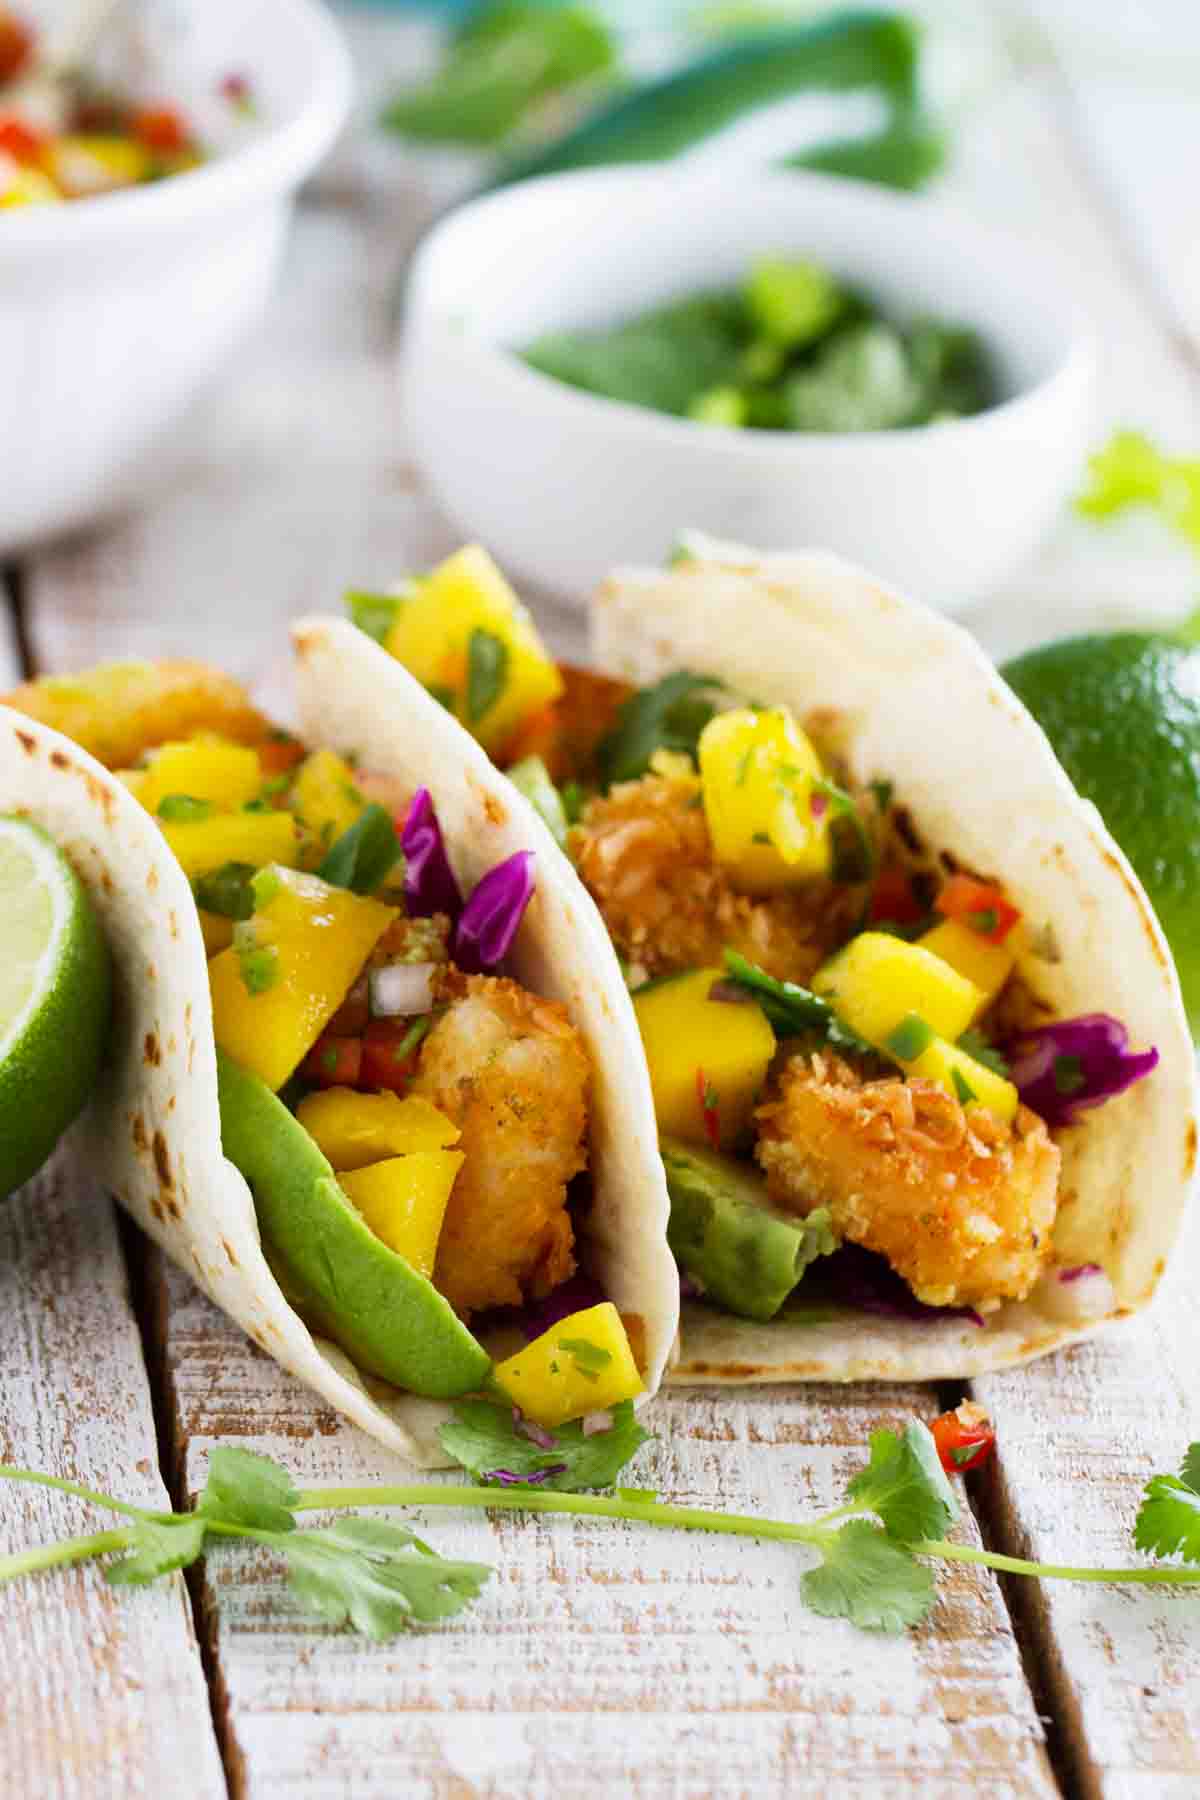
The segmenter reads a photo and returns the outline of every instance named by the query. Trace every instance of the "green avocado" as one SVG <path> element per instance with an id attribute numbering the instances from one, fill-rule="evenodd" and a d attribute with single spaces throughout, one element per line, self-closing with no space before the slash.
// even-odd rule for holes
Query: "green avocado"
<path id="1" fill-rule="evenodd" d="M 813 1260 L 836 1249 L 827 1211 L 820 1208 L 803 1219 L 774 1206 L 768 1198 L 765 1183 L 754 1168 L 689 1144 L 663 1137 L 660 1145 L 670 1200 L 668 1243 L 680 1266 L 700 1283 L 706 1296 L 734 1314 L 765 1322 L 774 1317 Z"/>
<path id="2" fill-rule="evenodd" d="M 264 1082 L 217 1050 L 223 1152 L 244 1176 L 252 1191 L 265 1249 L 282 1277 L 281 1283 L 311 1326 L 340 1345 L 359 1368 L 408 1391 L 434 1398 L 448 1398 L 480 1389 L 489 1374 L 490 1359 L 441 1294 L 402 1257 L 377 1238 L 343 1194 L 331 1165 L 305 1130 Z"/>

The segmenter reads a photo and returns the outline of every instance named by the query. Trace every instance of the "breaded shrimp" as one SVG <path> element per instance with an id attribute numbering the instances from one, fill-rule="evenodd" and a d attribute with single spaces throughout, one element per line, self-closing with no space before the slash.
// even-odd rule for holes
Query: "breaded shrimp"
<path id="1" fill-rule="evenodd" d="M 591 1070 L 581 1039 L 561 1005 L 536 997 L 506 978 L 472 976 L 458 979 L 458 995 L 427 1036 L 411 1091 L 427 1098 L 459 1126 L 465 1159 L 452 1191 L 436 1258 L 434 1283 L 461 1315 L 546 1294 L 574 1271 L 573 1229 L 566 1207 L 566 1183 L 586 1165 L 587 1092 Z"/>
<path id="2" fill-rule="evenodd" d="M 608 795 L 592 799 L 570 840 L 579 873 L 598 904 L 618 951 L 652 976 L 685 968 L 721 964 L 724 949 L 733 948 L 777 977 L 804 983 L 850 928 L 844 898 L 823 882 L 766 898 L 738 894 L 725 871 L 716 865 L 697 776 L 652 774 L 614 786 Z"/>
<path id="3" fill-rule="evenodd" d="M 170 740 L 183 740 L 205 729 L 243 743 L 257 744 L 270 735 L 269 722 L 252 706 L 244 689 L 230 676 L 199 661 L 179 660 L 103 664 L 78 675 L 47 677 L 24 683 L 2 697 L 4 703 L 62 732 L 111 768 L 132 767 L 145 751 Z"/>
<path id="4" fill-rule="evenodd" d="M 826 1054 L 795 1054 L 782 1067 L 777 1096 L 757 1110 L 757 1153 L 774 1200 L 801 1214 L 826 1205 L 838 1235 L 883 1255 L 927 1305 L 971 1305 L 984 1312 L 1029 1293 L 1049 1252 L 1061 1157 L 1042 1120 L 1022 1105 L 1011 1127 L 978 1103 L 965 1106 L 932 1082 L 894 1078 L 865 1081 L 842 1060 Z"/>

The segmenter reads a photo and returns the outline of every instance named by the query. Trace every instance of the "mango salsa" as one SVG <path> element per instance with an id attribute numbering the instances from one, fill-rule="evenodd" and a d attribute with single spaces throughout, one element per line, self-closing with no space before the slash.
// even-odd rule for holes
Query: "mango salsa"
<path id="1" fill-rule="evenodd" d="M 359 818 L 367 803 L 355 784 L 352 770 L 346 761 L 331 750 L 320 750 L 306 757 L 297 774 L 291 795 L 291 808 L 317 841 L 316 860 Z"/>
<path id="2" fill-rule="evenodd" d="M 203 908 L 198 908 L 198 912 L 206 954 L 210 958 L 229 947 L 233 941 L 234 921 L 223 915 L 214 913 Z"/>
<path id="3" fill-rule="evenodd" d="M 295 824 L 289 813 L 276 811 L 216 814 L 206 819 L 171 821 L 160 821 L 164 835 L 190 881 L 231 861 L 242 862 L 258 867 L 273 864 L 292 866 L 297 861 L 298 841 Z"/>
<path id="4" fill-rule="evenodd" d="M 924 1036 L 957 1039 L 982 1009 L 983 995 L 977 986 L 929 950 L 885 933 L 865 931 L 818 970 L 812 979 L 812 990 L 828 1000 L 843 1023 L 869 1043 L 905 1061 L 904 1049 L 888 1042 L 899 1029 L 914 1020 L 924 1028 Z"/>
<path id="5" fill-rule="evenodd" d="M 702 731 L 698 746 L 704 808 L 717 861 L 727 867 L 736 886 L 748 893 L 765 894 L 796 886 L 827 874 L 831 865 L 828 801 L 814 793 L 814 781 L 822 778 L 821 764 L 815 749 L 787 711 L 739 709 L 718 714 Z"/>
<path id="6" fill-rule="evenodd" d="M 519 1352 L 493 1368 L 493 1379 L 525 1415 L 548 1430 L 591 1412 L 605 1410 L 644 1391 L 644 1385 L 617 1308 L 609 1301 L 566 1317 Z"/>
<path id="7" fill-rule="evenodd" d="M 152 756 L 136 793 L 149 812 L 156 814 L 161 801 L 171 796 L 185 796 L 209 802 L 216 809 L 232 813 L 258 796 L 264 779 L 256 750 L 204 734 L 187 742 L 163 744 Z"/>
<path id="8" fill-rule="evenodd" d="M 725 1003 L 708 998 L 713 985 L 725 979 L 724 971 L 710 967 L 657 981 L 633 997 L 646 1055 L 660 1131 L 694 1144 L 732 1147 L 746 1129 L 776 1046 L 774 1033 L 757 1004 Z"/>
<path id="9" fill-rule="evenodd" d="M 432 1276 L 440 1233 L 454 1180 L 465 1158 L 462 1151 L 435 1149 L 412 1152 L 376 1162 L 339 1176 L 339 1185 L 378 1237 L 428 1279 Z"/>
<path id="10" fill-rule="evenodd" d="M 300 1063 L 341 1003 L 377 942 L 397 914 L 392 908 L 276 864 L 255 879 L 260 898 L 252 919 L 238 926 L 234 944 L 209 962 L 216 1043 L 231 1057 L 276 1091 Z M 247 814 L 209 822 L 215 825 L 280 817 L 290 825 L 287 815 Z M 248 986 L 252 965 L 256 976 Z"/>
<path id="11" fill-rule="evenodd" d="M 428 1101 L 418 1096 L 401 1097 L 393 1093 L 362 1093 L 349 1087 L 333 1087 L 307 1095 L 296 1109 L 296 1116 L 336 1171 L 353 1171 L 383 1159 L 441 1150 L 458 1142 L 461 1135 L 459 1128 Z"/>
<path id="12" fill-rule="evenodd" d="M 998 944 L 957 920 L 947 919 L 916 940 L 920 947 L 939 957 L 978 988 L 982 997 L 978 1011 L 984 1011 L 1001 991 L 1013 970 L 1015 958 L 1008 939 Z"/>
<path id="13" fill-rule="evenodd" d="M 413 594 L 402 601 L 384 646 L 457 715 L 490 754 L 499 753 L 525 719 L 562 695 L 563 680 L 545 648 L 528 613 L 486 551 L 472 545 L 455 553 L 416 584 Z"/>
<path id="14" fill-rule="evenodd" d="M 1018 1091 L 1013 1084 L 990 1069 L 956 1045 L 936 1038 L 915 1060 L 906 1065 L 906 1073 L 935 1082 L 966 1105 L 976 1100 L 1005 1122 L 1012 1122 L 1019 1103 Z"/>

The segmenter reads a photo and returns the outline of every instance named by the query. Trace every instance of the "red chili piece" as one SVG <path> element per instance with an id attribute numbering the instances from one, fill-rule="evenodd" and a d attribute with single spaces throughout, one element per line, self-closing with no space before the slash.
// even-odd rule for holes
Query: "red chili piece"
<path id="1" fill-rule="evenodd" d="M 18 163 L 33 164 L 39 160 L 45 140 L 42 135 L 16 116 L 0 116 L 0 152 L 5 153 Z M 0 39 L 0 57 L 3 53 L 2 43 Z M 4 29 L 0 23 L 0 32 Z"/>
<path id="2" fill-rule="evenodd" d="M 998 886 L 964 875 L 954 875 L 944 885 L 935 902 L 937 911 L 947 918 L 954 919 L 975 931 L 988 942 L 1001 944 L 1021 916 L 1019 910 L 1012 905 Z"/>
<path id="3" fill-rule="evenodd" d="M 169 106 L 161 105 L 139 109 L 132 122 L 133 134 L 147 149 L 157 154 L 168 155 L 186 151 L 191 141 L 188 129 L 178 110 Z"/>
<path id="4" fill-rule="evenodd" d="M 940 1416 L 932 1423 L 931 1430 L 943 1469 L 950 1475 L 961 1475 L 983 1463 L 990 1456 L 995 1444 L 995 1433 L 986 1410 L 971 1402 L 964 1402 L 956 1409 Z"/>
<path id="5" fill-rule="evenodd" d="M 696 1070 L 696 1090 L 706 1136 L 710 1145 L 714 1151 L 720 1151 L 720 1123 L 718 1105 L 715 1093 L 708 1081 L 703 1069 L 698 1066 Z"/>
<path id="6" fill-rule="evenodd" d="M 897 865 L 889 865 L 880 871 L 872 892 L 870 910 L 871 922 L 892 922 L 898 924 L 916 924 L 926 915 L 916 895 L 907 873 Z"/>
<path id="7" fill-rule="evenodd" d="M 318 1040 L 302 1064 L 301 1073 L 304 1080 L 318 1087 L 357 1086 L 360 1081 L 363 1057 L 363 1043 L 358 1037 L 340 1037 L 327 1034 Z"/>
<path id="8" fill-rule="evenodd" d="M 362 1060 L 359 1080 L 363 1086 L 373 1089 L 387 1089 L 403 1095 L 416 1071 L 419 1058 L 419 1046 L 402 1053 L 404 1041 L 411 1031 L 414 1020 L 405 1018 L 398 1021 L 379 1019 L 368 1024 L 362 1043 Z"/>

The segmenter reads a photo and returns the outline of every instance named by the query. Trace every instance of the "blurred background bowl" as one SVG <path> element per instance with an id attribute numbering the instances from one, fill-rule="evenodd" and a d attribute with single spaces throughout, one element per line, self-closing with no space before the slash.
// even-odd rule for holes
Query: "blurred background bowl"
<path id="1" fill-rule="evenodd" d="M 347 112 L 351 87 L 349 65 L 338 32 L 321 6 L 308 0 L 185 0 L 172 55 L 155 74 L 166 101 L 212 96 L 231 72 L 246 78 L 255 103 L 255 126 L 198 168 L 149 185 L 58 206 L 32 207 L 0 214 L 0 554 L 10 553 L 102 513 L 125 497 L 174 424 L 259 319 L 278 267 L 295 192 L 334 140 Z"/>
<path id="2" fill-rule="evenodd" d="M 1087 431 L 1093 352 L 1085 325 L 1033 250 L 934 201 L 797 171 L 641 166 L 561 175 L 508 187 L 453 210 L 425 239 L 411 268 L 401 353 L 401 397 L 408 440 L 441 505 L 460 532 L 483 541 L 518 576 L 579 601 L 616 562 L 661 562 L 685 525 L 773 549 L 813 543 L 848 555 L 929 602 L 958 611 L 1003 581 L 1035 547 L 1076 480 Z M 842 435 L 740 430 L 698 424 L 583 393 L 531 370 L 512 353 L 545 331 L 610 325 L 664 300 L 740 281 L 756 256 L 809 256 L 904 319 L 924 314 L 975 327 L 991 351 L 1005 399 L 977 416 L 918 428 Z"/>

